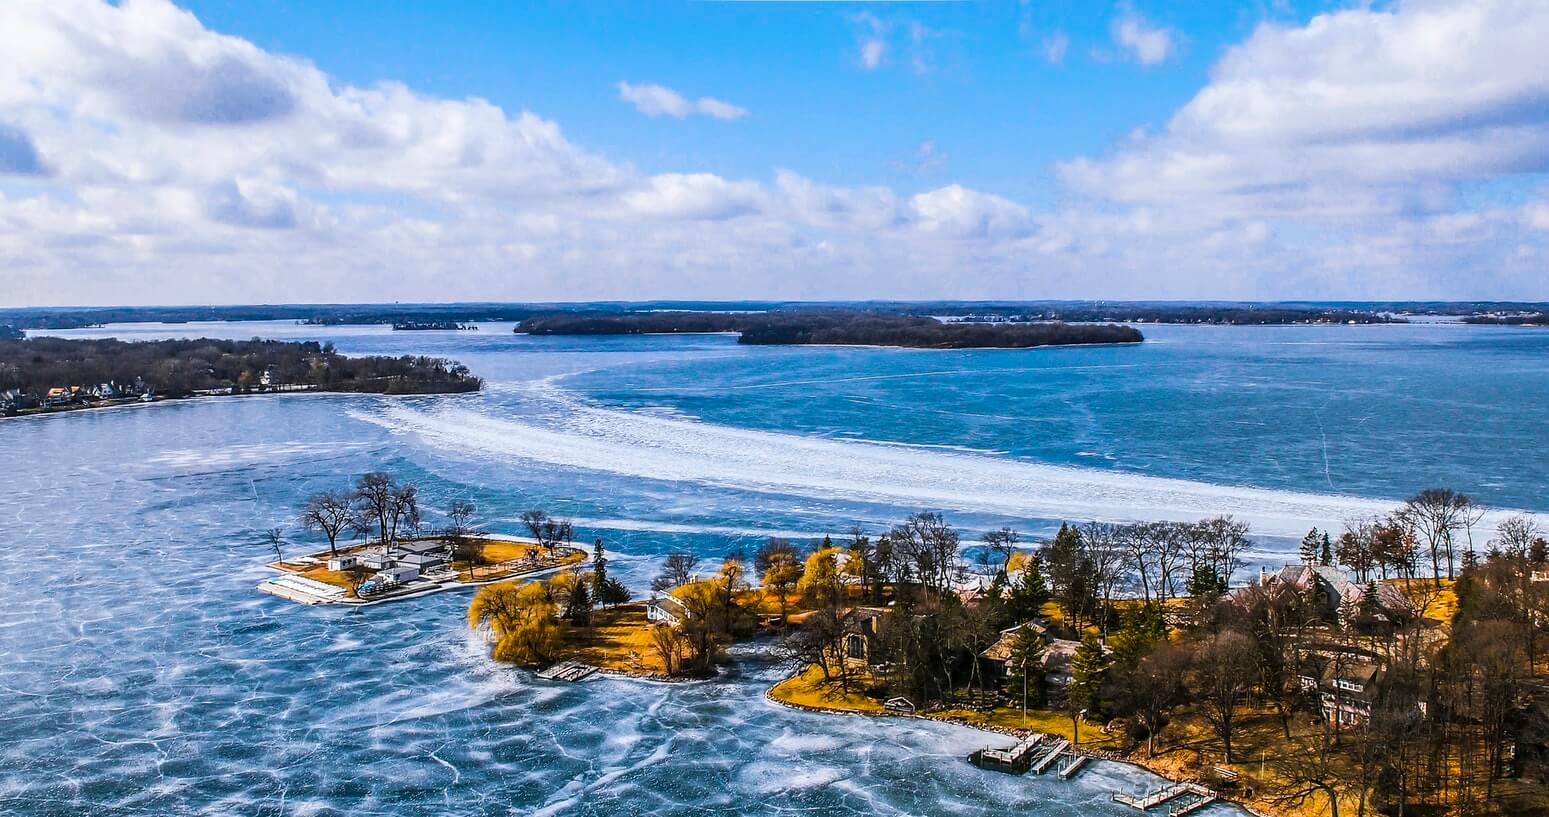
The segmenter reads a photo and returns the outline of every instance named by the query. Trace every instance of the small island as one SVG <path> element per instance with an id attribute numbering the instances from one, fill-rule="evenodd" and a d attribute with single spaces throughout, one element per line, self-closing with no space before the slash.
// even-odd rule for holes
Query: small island
<path id="1" fill-rule="evenodd" d="M 478 331 L 478 325 L 461 323 L 456 321 L 445 320 L 437 321 L 418 321 L 406 320 L 404 321 L 397 321 L 392 324 L 393 331 Z"/>
<path id="2" fill-rule="evenodd" d="M 514 331 L 534 335 L 618 335 L 737 332 L 739 343 L 749 345 L 842 345 L 948 349 L 994 348 L 1027 348 L 1056 345 L 1139 343 L 1144 340 L 1142 333 L 1132 327 L 1110 324 L 1070 324 L 1058 322 L 1000 322 L 942 321 L 931 317 L 883 312 L 842 310 L 785 310 L 769 312 L 695 312 L 661 311 L 614 314 L 592 313 L 562 313 L 523 320 Z"/>
<path id="3" fill-rule="evenodd" d="M 402 395 L 477 392 L 483 381 L 458 362 L 425 356 L 343 356 L 330 344 L 260 340 L 239 341 L 212 339 L 137 341 L 38 337 L 0 339 L 0 415 L 15 416 L 190 397 L 314 391 Z"/>

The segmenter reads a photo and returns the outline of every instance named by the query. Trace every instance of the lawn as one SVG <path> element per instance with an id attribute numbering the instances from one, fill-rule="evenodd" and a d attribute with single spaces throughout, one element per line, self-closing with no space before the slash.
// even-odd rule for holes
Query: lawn
<path id="1" fill-rule="evenodd" d="M 651 621 L 647 620 L 644 603 L 633 603 L 610 609 L 599 609 L 593 613 L 591 627 L 566 628 L 562 650 L 567 659 L 578 661 L 604 669 L 635 674 L 665 674 L 665 668 L 652 643 L 650 632 Z"/>

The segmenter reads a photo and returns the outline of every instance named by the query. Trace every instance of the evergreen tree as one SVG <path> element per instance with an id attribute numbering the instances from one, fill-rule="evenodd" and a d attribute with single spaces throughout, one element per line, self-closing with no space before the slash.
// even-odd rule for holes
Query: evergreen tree
<path id="1" fill-rule="evenodd" d="M 604 595 L 603 590 L 608 581 L 606 565 L 607 561 L 604 551 L 604 546 L 602 538 L 597 538 L 594 542 L 592 562 L 592 583 L 593 599 L 600 601 Z"/>
<path id="2" fill-rule="evenodd" d="M 1332 566 L 1334 561 L 1332 542 L 1327 531 L 1322 534 L 1321 549 L 1319 555 L 1319 564 L 1322 566 Z"/>
<path id="3" fill-rule="evenodd" d="M 1154 604 L 1126 612 L 1123 619 L 1123 626 L 1109 639 L 1114 665 L 1133 669 L 1145 654 L 1149 653 L 1155 645 L 1166 639 L 1166 626 L 1158 606 Z"/>
<path id="4" fill-rule="evenodd" d="M 1007 618 L 1011 623 L 1021 623 L 1039 618 L 1044 604 L 1049 600 L 1049 594 L 1043 576 L 1042 559 L 1035 553 L 1028 561 L 1015 582 L 1011 585 L 1004 610 Z"/>
<path id="5" fill-rule="evenodd" d="M 1016 700 L 1029 706 L 1037 706 L 1042 700 L 1045 670 L 1044 665 L 1045 646 L 1042 636 L 1029 627 L 1023 627 L 1016 632 L 1006 667 L 1007 674 L 1005 691 Z"/>
<path id="6" fill-rule="evenodd" d="M 1299 549 L 1299 553 L 1302 563 L 1309 566 L 1313 565 L 1317 562 L 1321 540 L 1320 531 L 1314 527 L 1308 533 L 1301 542 Z"/>
<path id="7" fill-rule="evenodd" d="M 1535 565 L 1543 565 L 1549 558 L 1549 542 L 1540 537 L 1534 539 L 1529 548 L 1528 554 L 1528 558 L 1531 563 Z"/>
<path id="8" fill-rule="evenodd" d="M 1074 723 L 1083 711 L 1095 714 L 1099 706 L 1103 672 L 1106 666 L 1102 648 L 1095 634 L 1089 633 L 1082 638 L 1081 644 L 1072 656 L 1070 665 L 1071 679 L 1067 692 L 1067 707 Z"/>

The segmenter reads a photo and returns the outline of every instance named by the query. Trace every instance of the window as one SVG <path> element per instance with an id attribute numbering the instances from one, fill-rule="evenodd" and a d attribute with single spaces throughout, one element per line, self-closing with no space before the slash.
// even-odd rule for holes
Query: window
<path id="1" fill-rule="evenodd" d="M 866 656 L 866 642 L 865 637 L 859 634 L 850 634 L 846 636 L 845 647 L 847 656 L 851 658 L 864 659 Z"/>

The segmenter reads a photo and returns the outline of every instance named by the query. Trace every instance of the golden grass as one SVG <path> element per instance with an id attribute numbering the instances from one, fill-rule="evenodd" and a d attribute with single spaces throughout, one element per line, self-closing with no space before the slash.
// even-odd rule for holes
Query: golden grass
<path id="1" fill-rule="evenodd" d="M 885 711 L 880 700 L 859 690 L 865 686 L 865 682 L 857 682 L 848 695 L 824 685 L 821 668 L 813 665 L 775 685 L 769 692 L 771 698 L 780 702 L 809 708 L 833 711 L 877 714 Z"/>
<path id="2" fill-rule="evenodd" d="M 644 603 L 632 603 L 611 609 L 600 609 L 594 612 L 591 627 L 569 627 L 565 629 L 561 648 L 567 660 L 575 660 L 607 670 L 642 675 L 665 675 L 665 667 L 653 645 L 650 632 L 651 621 L 647 620 Z"/>

